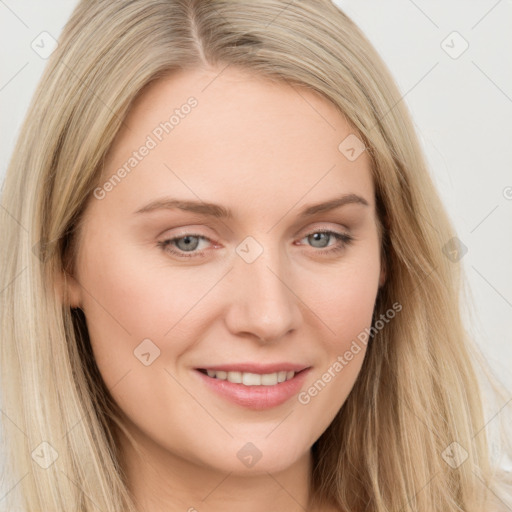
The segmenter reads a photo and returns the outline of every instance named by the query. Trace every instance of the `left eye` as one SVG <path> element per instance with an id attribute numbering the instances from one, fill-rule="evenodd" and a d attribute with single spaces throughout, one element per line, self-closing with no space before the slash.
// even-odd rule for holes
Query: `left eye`
<path id="1" fill-rule="evenodd" d="M 179 257 L 203 257 L 206 255 L 204 251 L 196 251 L 199 245 L 200 240 L 212 242 L 209 238 L 196 234 L 188 234 L 183 236 L 169 239 L 158 242 L 158 246 L 170 253 Z M 321 250 L 315 252 L 323 254 L 339 251 L 344 249 L 353 241 L 353 237 L 347 234 L 326 230 L 319 230 L 311 233 L 302 238 L 301 241 L 306 239 L 310 242 L 319 242 L 320 246 L 311 246 Z M 333 244 L 323 244 L 333 238 L 337 241 Z M 327 249 L 324 247 L 330 247 Z"/>
<path id="2" fill-rule="evenodd" d="M 352 240 L 348 235 L 339 233 L 332 231 L 317 231 L 310 234 L 302 239 L 311 239 L 315 242 L 320 241 L 320 242 L 334 238 L 338 241 L 341 241 L 347 243 Z M 315 246 L 313 247 L 322 248 L 326 247 L 329 245 L 321 245 L 320 247 Z M 318 234 L 321 237 L 317 237 Z"/>

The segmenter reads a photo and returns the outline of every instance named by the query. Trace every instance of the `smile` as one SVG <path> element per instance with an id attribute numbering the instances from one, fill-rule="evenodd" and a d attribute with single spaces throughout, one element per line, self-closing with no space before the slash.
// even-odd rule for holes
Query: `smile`
<path id="1" fill-rule="evenodd" d="M 199 369 L 199 371 L 208 375 L 208 377 L 221 380 L 226 380 L 229 382 L 237 384 L 242 384 L 246 386 L 272 386 L 293 379 L 296 373 L 293 371 L 282 371 L 264 374 L 260 374 L 248 372 L 230 371 L 229 372 Z"/>
<path id="2" fill-rule="evenodd" d="M 311 372 L 311 367 L 306 368 L 295 365 L 296 371 L 290 369 L 277 371 L 270 373 L 258 373 L 236 370 L 232 368 L 218 369 L 207 369 L 197 368 L 194 372 L 209 391 L 225 400 L 242 407 L 255 410 L 269 409 L 283 404 L 299 393 L 304 384 L 305 377 Z M 265 370 L 268 372 L 270 368 Z"/>

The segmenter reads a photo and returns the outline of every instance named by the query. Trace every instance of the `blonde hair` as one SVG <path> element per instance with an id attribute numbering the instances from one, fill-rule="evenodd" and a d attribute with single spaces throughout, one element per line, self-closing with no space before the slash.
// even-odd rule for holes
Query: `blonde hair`
<path id="1" fill-rule="evenodd" d="M 362 370 L 347 400 L 327 430 L 313 445 L 314 465 L 311 480 L 311 504 L 331 502 L 343 510 L 392 511 L 487 511 L 499 483 L 491 464 L 476 363 L 485 366 L 464 329 L 459 302 L 461 283 L 459 267 L 443 255 L 443 247 L 455 234 L 432 183 L 407 109 L 385 64 L 359 29 L 340 9 L 327 0 L 288 2 L 281 0 L 81 0 L 67 24 L 39 84 L 17 142 L 3 186 L 1 216 L 1 333 L 0 364 L 8 470 L 17 486 L 3 499 L 21 498 L 25 512 L 135 511 L 123 472 L 116 428 L 123 430 L 121 414 L 105 386 L 93 359 L 83 313 L 69 308 L 60 293 L 57 276 L 73 273 L 81 215 L 100 179 L 103 160 L 133 101 L 149 83 L 181 68 L 234 66 L 273 80 L 308 86 L 334 104 L 366 145 L 371 161 L 382 233 L 383 259 L 387 269 L 387 281 L 377 296 L 375 319 L 398 301 L 404 309 L 370 341 Z M 454 469 L 442 455 L 450 445 L 468 458 Z M 59 459 L 45 470 L 35 462 L 38 454 L 45 460 L 53 454 Z"/>

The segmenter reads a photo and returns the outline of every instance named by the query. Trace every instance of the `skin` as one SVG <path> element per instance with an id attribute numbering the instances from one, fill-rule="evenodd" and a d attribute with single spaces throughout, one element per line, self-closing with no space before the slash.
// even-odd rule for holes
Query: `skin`
<path id="1" fill-rule="evenodd" d="M 205 387 L 195 368 L 240 361 L 304 363 L 312 368 L 301 390 L 308 390 L 348 348 L 360 332 L 370 327 L 375 298 L 386 276 L 381 265 L 373 185 L 368 154 L 364 152 L 353 162 L 337 149 L 342 140 L 354 131 L 331 103 L 310 89 L 271 82 L 230 66 L 221 73 L 219 69 L 182 70 L 152 83 L 134 104 L 105 161 L 100 187 L 144 142 L 147 136 L 193 95 L 199 104 L 118 184 L 101 199 L 91 198 L 85 210 L 74 277 L 66 282 L 70 305 L 83 308 L 96 361 L 105 383 L 125 416 L 124 420 L 142 455 L 136 453 L 123 435 L 120 440 L 130 488 L 141 510 L 155 512 L 174 510 L 212 512 L 283 510 L 291 512 L 308 510 L 308 477 L 312 464 L 310 448 L 330 424 L 347 397 L 360 370 L 365 346 L 306 406 L 295 397 L 274 408 L 256 411 L 232 403 Z M 234 219 L 217 219 L 175 209 L 163 209 L 139 215 L 133 212 L 163 196 L 217 203 L 233 210 Z M 366 199 L 368 206 L 353 203 L 302 220 L 296 214 L 303 208 L 344 194 L 356 194 Z M 169 254 L 157 241 L 196 233 L 207 238 L 192 238 L 192 251 L 206 255 L 187 258 Z M 235 250 L 248 235 L 254 238 L 264 251 L 249 264 Z M 147 367 L 133 353 L 147 337 L 160 349 L 160 355 Z M 236 454 L 249 441 L 263 454 L 254 467 L 245 467 Z M 322 229 L 349 234 L 354 240 L 345 246 L 332 236 L 312 235 Z M 171 246 L 186 255 L 186 245 L 181 238 Z M 324 251 L 338 245 L 342 250 L 329 254 Z"/>

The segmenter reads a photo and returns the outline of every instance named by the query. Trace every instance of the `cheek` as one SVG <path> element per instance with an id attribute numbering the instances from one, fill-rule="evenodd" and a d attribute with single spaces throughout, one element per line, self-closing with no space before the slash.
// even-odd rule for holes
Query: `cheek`
<path id="1" fill-rule="evenodd" d="M 309 288 L 307 299 L 315 311 L 331 333 L 332 347 L 338 351 L 343 350 L 348 342 L 371 324 L 371 320 L 379 285 L 380 267 L 378 240 L 376 235 L 356 251 L 351 253 L 335 267 L 323 271 L 314 287 Z"/>
<path id="2" fill-rule="evenodd" d="M 340 276 L 339 283 L 335 286 L 331 284 L 331 291 L 328 296 L 323 296 L 324 307 L 320 310 L 325 313 L 326 321 L 334 332 L 334 336 L 336 340 L 343 340 L 348 336 L 353 336 L 357 330 L 365 327 L 370 323 L 378 288 L 376 280 L 372 275 L 370 279 L 367 272 L 349 271 L 346 275 Z"/>
<path id="3" fill-rule="evenodd" d="M 327 327 L 323 331 L 329 333 L 323 340 L 323 358 L 304 386 L 303 391 L 297 396 L 300 406 L 305 408 L 311 416 L 317 418 L 314 435 L 320 435 L 333 419 L 347 398 L 361 370 L 370 336 L 373 310 L 378 290 L 380 270 L 376 241 L 374 250 L 368 251 L 352 261 L 348 261 L 329 285 L 324 287 L 318 286 L 309 295 L 310 302 L 318 305 L 318 316 Z"/>
<path id="4" fill-rule="evenodd" d="M 85 252 L 84 264 L 79 275 L 79 280 L 85 291 L 83 303 L 89 333 L 96 361 L 107 385 L 114 383 L 127 371 L 142 366 L 136 355 L 139 346 L 149 347 L 152 357 L 160 350 L 173 359 L 186 349 L 187 340 L 191 339 L 191 327 L 201 324 L 189 321 L 190 317 L 198 314 L 207 315 L 211 308 L 210 302 L 204 299 L 207 293 L 221 278 L 224 272 L 221 268 L 214 271 L 195 267 L 171 267 L 157 251 L 156 247 L 150 256 L 147 248 L 129 247 L 123 241 L 112 238 L 108 241 L 89 243 L 88 247 L 99 248 Z M 122 246 L 123 250 L 113 249 Z M 146 340 L 151 340 L 154 346 Z"/>

